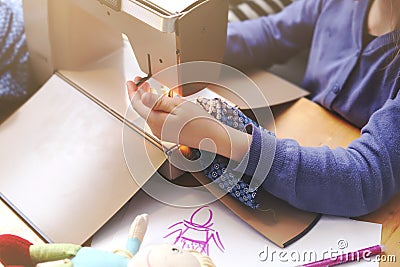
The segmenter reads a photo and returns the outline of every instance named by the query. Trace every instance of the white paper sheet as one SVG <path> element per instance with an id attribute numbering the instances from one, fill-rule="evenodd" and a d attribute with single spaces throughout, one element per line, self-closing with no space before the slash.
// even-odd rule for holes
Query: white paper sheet
<path id="1" fill-rule="evenodd" d="M 145 144 L 142 136 L 126 129 L 122 140 L 122 123 L 72 87 L 55 73 L 39 91 L 0 126 L 0 167 L 1 171 L 0 186 L 2 195 L 29 223 L 33 227 L 49 240 L 59 243 L 67 242 L 81 244 L 90 237 L 140 189 L 133 177 L 140 177 L 144 184 L 165 161 L 164 153 L 154 146 Z M 136 176 L 132 176 L 126 164 L 135 161 L 130 166 L 135 166 Z M 80 220 L 70 220 L 73 213 Z M 123 148 L 132 148 L 124 154 Z"/>
<path id="2" fill-rule="evenodd" d="M 139 191 L 128 204 L 107 223 L 93 238 L 92 246 L 100 249 L 109 250 L 124 247 L 130 226 L 135 216 L 144 213 L 149 213 L 149 227 L 144 240 L 142 246 L 158 243 L 175 243 L 179 246 L 183 246 L 184 238 L 190 238 L 204 242 L 207 232 L 210 239 L 208 243 L 186 242 L 186 246 L 200 250 L 204 248 L 203 252 L 208 253 L 217 266 L 292 266 L 329 256 L 337 256 L 344 253 L 379 244 L 381 233 L 381 225 L 351 220 L 351 219 L 329 216 L 324 216 L 308 234 L 292 245 L 285 249 L 279 248 L 270 242 L 237 217 L 222 204 L 218 202 L 195 208 L 179 208 L 166 205 L 155 200 L 142 191 Z M 378 266 L 377 262 L 372 262 L 373 258 L 370 262 L 357 262 L 345 266 Z M 187 225 L 195 224 L 203 225 L 202 229 L 178 232 L 174 230 L 188 230 Z M 190 196 L 181 196 L 179 198 L 194 197 Z M 342 249 L 338 247 L 344 246 L 347 248 Z"/>

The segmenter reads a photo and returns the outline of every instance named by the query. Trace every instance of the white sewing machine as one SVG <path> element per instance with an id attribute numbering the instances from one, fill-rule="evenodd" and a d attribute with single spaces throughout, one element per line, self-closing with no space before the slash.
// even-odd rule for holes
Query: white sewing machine
<path id="1" fill-rule="evenodd" d="M 222 62 L 226 42 L 227 14 L 228 4 L 227 0 L 99 0 L 75 0 L 35 1 L 24 1 L 26 26 L 27 35 L 32 62 L 40 82 L 47 80 L 55 71 L 64 70 L 73 70 L 99 60 L 122 47 L 123 43 L 122 33 L 126 35 L 133 49 L 137 61 L 142 71 L 148 74 L 154 74 L 168 67 L 181 63 L 193 61 L 205 61 Z M 182 91 L 182 95 L 189 95 L 193 91 Z"/>
<path id="2" fill-rule="evenodd" d="M 120 209 L 154 173 L 165 161 L 165 155 L 150 138 L 145 141 L 141 135 L 129 128 L 123 127 L 123 120 L 135 121 L 138 115 L 128 109 L 125 81 L 139 75 L 153 74 L 175 64 L 196 60 L 221 61 L 226 41 L 227 13 L 227 0 L 83 0 L 23 0 L 27 40 L 33 67 L 39 83 L 43 85 L 38 92 L 0 127 L 0 167 L 2 174 L 0 181 L 1 197 L 15 209 L 48 241 L 83 243 Z M 126 163 L 128 156 L 140 171 L 137 177 L 132 178 Z M 180 93 L 184 95 L 194 92 L 184 87 Z M 127 147 L 131 149 L 124 155 L 123 150 Z M 123 38 L 122 33 L 128 38 L 129 43 Z"/>

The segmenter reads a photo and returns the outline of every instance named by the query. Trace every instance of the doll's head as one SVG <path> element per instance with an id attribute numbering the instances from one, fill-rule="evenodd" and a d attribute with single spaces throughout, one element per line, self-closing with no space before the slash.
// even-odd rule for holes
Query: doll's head
<path id="1" fill-rule="evenodd" d="M 134 256 L 129 260 L 128 267 L 215 267 L 215 265 L 209 257 L 194 250 L 184 250 L 174 245 L 168 244 L 162 244 L 147 246 L 140 249 L 140 244 L 142 243 L 148 224 L 148 214 L 143 214 L 138 216 L 137 216 L 131 226 L 129 234 L 129 239 L 139 241 L 139 244 L 134 251 L 130 250 Z M 131 246 L 127 245 L 127 249 Z"/>
<path id="2" fill-rule="evenodd" d="M 129 262 L 128 267 L 215 267 L 215 265 L 209 257 L 198 252 L 194 250 L 185 250 L 181 249 L 176 246 L 168 244 L 162 244 L 160 245 L 156 245 L 148 246 L 140 250 Z"/>

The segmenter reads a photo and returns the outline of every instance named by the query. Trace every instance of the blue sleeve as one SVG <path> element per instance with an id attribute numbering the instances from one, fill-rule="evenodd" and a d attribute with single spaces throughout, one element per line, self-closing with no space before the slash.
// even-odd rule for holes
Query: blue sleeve
<path id="1" fill-rule="evenodd" d="M 294 2 L 277 14 L 246 21 L 230 23 L 228 27 L 227 45 L 224 59 L 224 63 L 240 69 L 251 67 L 267 67 L 276 63 L 283 63 L 298 52 L 311 45 L 314 28 L 322 7 L 322 0 L 300 0 Z"/>
<path id="2" fill-rule="evenodd" d="M 369 122 L 361 131 L 361 137 L 355 140 L 346 148 L 331 149 L 327 147 L 302 147 L 296 141 L 288 139 L 276 139 L 276 150 L 272 166 L 267 176 L 258 178 L 265 179 L 262 185 L 265 190 L 301 209 L 320 213 L 344 216 L 360 216 L 371 212 L 382 206 L 386 202 L 395 194 L 400 191 L 400 127 L 400 92 L 396 98 L 388 100 L 383 107 L 372 115 Z M 271 159 L 268 153 L 255 153 L 257 147 L 260 140 L 269 140 L 272 136 L 267 136 L 255 128 L 252 132 L 257 131 L 259 137 L 253 138 L 253 142 L 246 158 L 250 157 L 249 162 L 255 161 L 261 165 Z M 254 168 L 249 167 L 245 170 L 248 175 L 258 175 Z M 264 150 L 269 146 L 261 146 Z"/>
<path id="3" fill-rule="evenodd" d="M 10 0 L 8 1 L 0 0 L 0 120 L 24 101 L 31 94 L 35 87 L 28 59 L 28 51 L 24 31 L 22 5 L 20 0 Z"/>

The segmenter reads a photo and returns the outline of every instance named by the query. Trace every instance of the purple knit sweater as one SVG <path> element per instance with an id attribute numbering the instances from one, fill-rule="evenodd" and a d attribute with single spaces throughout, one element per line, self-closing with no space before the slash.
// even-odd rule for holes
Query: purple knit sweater
<path id="1" fill-rule="evenodd" d="M 346 148 L 331 149 L 327 147 L 302 147 L 295 140 L 277 139 L 260 132 L 257 128 L 253 128 L 253 139 L 250 149 L 243 160 L 236 169 L 242 170 L 258 179 L 265 179 L 262 185 L 265 190 L 301 209 L 328 214 L 347 216 L 359 216 L 370 212 L 380 207 L 400 190 L 400 57 L 394 58 L 398 49 L 395 39 L 400 40 L 400 30 L 375 38 L 367 44 L 363 45 L 363 28 L 368 8 L 368 0 L 301 0 L 295 2 L 278 14 L 254 20 L 229 24 L 228 39 L 225 62 L 239 68 L 247 68 L 252 66 L 267 67 L 275 63 L 283 62 L 304 48 L 310 47 L 310 57 L 302 86 L 311 92 L 312 100 L 337 114 L 361 129 L 361 137 L 353 142 Z M 270 144 L 276 144 L 275 154 L 265 152 L 271 151 Z M 272 160 L 272 169 L 262 167 Z"/>

